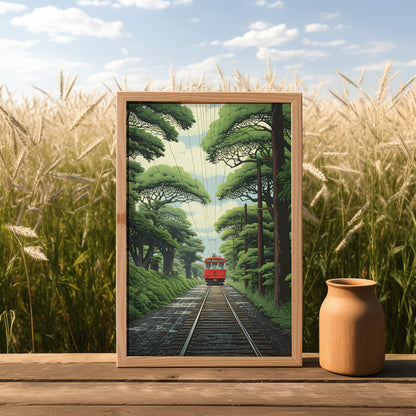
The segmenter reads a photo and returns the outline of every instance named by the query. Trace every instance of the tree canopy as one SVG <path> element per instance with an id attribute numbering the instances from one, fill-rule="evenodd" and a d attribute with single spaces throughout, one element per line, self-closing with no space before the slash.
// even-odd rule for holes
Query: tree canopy
<path id="1" fill-rule="evenodd" d="M 172 167 L 167 165 L 158 165 L 151 167 L 144 172 L 137 176 L 133 188 L 138 196 L 138 200 L 149 207 L 156 208 L 166 204 L 189 202 L 193 201 L 205 204 L 212 201 L 208 193 L 204 188 L 201 182 L 193 177 L 181 167 L 177 166 Z"/>
<path id="2" fill-rule="evenodd" d="M 159 157 L 163 156 L 165 148 L 162 139 L 168 141 L 177 141 L 178 135 L 177 128 L 185 130 L 190 128 L 195 121 L 194 115 L 190 109 L 183 105 L 175 103 L 156 103 L 134 102 L 127 105 L 127 126 L 128 148 L 128 156 L 135 157 L 140 155 L 149 161 Z"/>
<path id="3" fill-rule="evenodd" d="M 246 162 L 243 166 L 228 174 L 226 181 L 219 185 L 217 193 L 219 200 L 224 200 L 228 199 L 237 200 L 235 199 L 248 200 L 252 202 L 257 202 L 257 162 Z M 260 166 L 261 172 L 261 182 L 263 193 L 263 199 L 270 207 L 272 204 L 272 168 L 266 165 Z"/>
<path id="4" fill-rule="evenodd" d="M 220 110 L 220 117 L 210 125 L 209 129 L 201 144 L 201 146 L 207 154 L 207 159 L 212 163 L 217 163 L 222 161 L 231 167 L 236 167 L 247 161 L 247 159 L 256 159 L 260 157 L 264 157 L 271 147 L 271 104 L 233 104 L 225 104 Z M 290 119 L 287 127 L 290 129 Z"/>

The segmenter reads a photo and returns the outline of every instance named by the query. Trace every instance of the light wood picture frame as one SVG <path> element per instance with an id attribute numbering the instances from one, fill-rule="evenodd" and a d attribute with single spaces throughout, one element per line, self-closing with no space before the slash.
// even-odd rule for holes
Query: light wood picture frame
<path id="1" fill-rule="evenodd" d="M 116 261 L 117 367 L 285 367 L 302 365 L 302 94 L 296 93 L 233 92 L 117 92 L 117 256 Z M 159 328 L 170 333 L 181 331 L 164 328 L 167 318 L 153 316 L 151 312 L 138 320 L 135 316 L 138 299 L 147 299 L 141 287 L 134 286 L 137 272 L 158 267 L 156 259 L 162 260 L 164 272 L 175 274 L 173 248 L 168 261 L 168 247 L 182 247 L 176 234 L 169 234 L 169 225 L 176 224 L 175 216 L 181 212 L 185 212 L 190 235 L 200 237 L 200 243 L 215 241 L 215 250 L 222 250 L 225 254 L 203 254 L 207 258 L 226 258 L 228 281 L 238 275 L 244 285 L 258 285 L 259 294 L 273 288 L 275 305 L 284 304 L 289 307 L 290 327 L 283 332 L 288 347 L 280 352 L 258 353 L 256 357 L 246 353 L 202 352 L 196 347 L 193 355 L 187 357 L 184 346 L 180 351 L 170 347 L 160 352 L 157 338 L 147 344 L 149 331 Z M 229 285 L 210 286 L 211 279 L 194 288 L 201 300 L 184 309 L 170 309 L 182 319 L 181 328 L 195 327 L 194 316 L 201 314 L 203 297 L 209 292 L 232 290 Z M 187 202 L 186 197 L 167 198 L 172 186 L 168 175 L 177 176 L 182 193 L 193 195 Z M 233 210 L 242 214 L 238 231 L 220 225 Z M 205 225 L 198 226 L 198 204 L 205 209 L 210 203 L 217 212 L 214 217 L 205 217 Z M 162 208 L 170 211 L 164 226 L 154 218 L 160 215 Z M 236 298 L 234 308 L 237 321 L 244 302 Z M 241 174 L 239 181 L 247 186 L 240 193 L 232 183 Z M 205 183 L 200 169 L 214 169 L 213 174 L 206 174 Z M 218 204 L 219 199 L 229 201 L 225 208 Z M 218 248 L 220 235 L 225 242 Z M 192 152 L 199 155 L 195 162 Z M 205 264 L 206 268 L 220 266 Z M 259 264 L 252 264 L 255 256 Z M 204 270 L 205 279 L 210 273 Z"/>

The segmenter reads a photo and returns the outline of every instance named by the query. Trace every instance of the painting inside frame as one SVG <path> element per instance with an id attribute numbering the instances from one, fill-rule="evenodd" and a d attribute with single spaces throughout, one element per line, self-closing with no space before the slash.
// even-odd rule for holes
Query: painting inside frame
<path id="1" fill-rule="evenodd" d="M 229 93 L 160 93 L 118 93 L 117 108 L 117 217 L 117 361 L 119 366 L 271 366 L 301 365 L 301 94 Z"/>

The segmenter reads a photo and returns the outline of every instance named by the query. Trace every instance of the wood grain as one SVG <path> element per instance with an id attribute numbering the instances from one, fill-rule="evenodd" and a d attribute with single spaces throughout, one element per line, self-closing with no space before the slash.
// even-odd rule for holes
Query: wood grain
<path id="1" fill-rule="evenodd" d="M 416 355 L 387 355 L 385 370 L 378 375 L 367 377 L 350 377 L 333 374 L 318 366 L 318 354 L 304 354 L 304 367 L 298 368 L 116 368 L 115 354 L 63 354 L 60 360 L 57 354 L 19 354 L 13 355 L 0 355 L 0 415 L 81 415 L 130 415 L 134 414 L 155 415 L 228 415 L 320 415 L 324 414 L 351 415 L 405 415 L 416 414 Z"/>
<path id="2" fill-rule="evenodd" d="M 203 384 L 190 382 L 173 383 L 159 382 L 86 382 L 82 383 L 54 382 L 2 382 L 0 393 L 0 403 L 20 405 L 97 405 L 152 405 L 177 406 L 181 405 L 264 406 L 346 407 L 372 407 L 395 408 L 412 408 L 416 410 L 416 384 L 380 383 L 286 383 L 228 383 L 208 382 Z M 382 398 L 382 407 L 379 399 Z"/>
<path id="3" fill-rule="evenodd" d="M 399 416 L 415 415 L 414 409 L 395 409 L 391 408 L 387 409 L 373 408 L 352 408 L 340 407 L 330 409 L 326 407 L 313 407 L 253 406 L 242 407 L 238 406 L 147 406 L 74 406 L 70 405 L 64 406 L 48 406 L 44 405 L 38 406 L 20 406 L 0 405 L 0 413 L 10 416 L 20 416 L 25 415 L 38 416 L 57 415 L 62 416 L 77 415 L 100 416 L 104 415 L 121 416 L 143 415 L 146 416 L 238 416 L 277 416 L 300 415 L 309 416 L 331 415 L 334 411 L 339 416 L 359 416 L 363 415 L 390 416 L 401 415 Z"/>

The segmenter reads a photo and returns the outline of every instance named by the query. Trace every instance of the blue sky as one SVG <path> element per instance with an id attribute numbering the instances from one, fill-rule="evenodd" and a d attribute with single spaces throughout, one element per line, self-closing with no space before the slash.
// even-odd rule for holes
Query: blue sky
<path id="1" fill-rule="evenodd" d="M 396 80 L 407 81 L 416 71 L 415 24 L 416 2 L 405 0 L 388 1 L 382 0 L 349 1 L 309 0 L 137 0 L 18 1 L 0 1 L 0 84 L 4 82 L 10 90 L 30 95 L 36 93 L 31 84 L 50 92 L 57 91 L 59 69 L 65 74 L 78 75 L 77 86 L 84 88 L 103 89 L 103 82 L 115 89 L 114 77 L 122 83 L 126 75 L 129 89 L 142 89 L 149 77 L 156 86 L 168 80 L 170 66 L 174 69 L 177 79 L 188 76 L 198 80 L 203 72 L 215 84 L 219 81 L 214 63 L 217 62 L 226 76 L 232 76 L 235 67 L 243 74 L 249 73 L 250 77 L 261 79 L 266 70 L 266 57 L 270 58 L 272 69 L 276 69 L 278 79 L 292 79 L 294 69 L 310 91 L 323 80 L 328 88 L 341 87 L 341 82 L 335 71 L 340 71 L 351 78 L 358 79 L 362 68 L 366 66 L 370 85 L 378 83 L 372 73 L 380 74 L 387 60 L 393 60 L 393 71 L 401 71 Z"/>
<path id="2" fill-rule="evenodd" d="M 59 71 L 71 76 L 78 75 L 77 86 L 83 89 L 104 90 L 103 82 L 116 91 L 115 77 L 122 85 L 126 76 L 129 90 L 141 90 L 150 78 L 155 88 L 164 84 L 169 85 L 169 72 L 172 67 L 178 80 L 187 76 L 198 81 L 202 74 L 216 86 L 219 82 L 215 62 L 219 65 L 225 76 L 231 77 L 236 68 L 244 75 L 248 73 L 251 79 L 261 79 L 266 71 L 266 60 L 269 56 L 272 69 L 276 71 L 278 81 L 287 77 L 291 81 L 295 70 L 310 92 L 323 81 L 328 88 L 342 89 L 342 84 L 336 70 L 353 79 L 358 79 L 365 65 L 368 74 L 365 79 L 369 84 L 377 85 L 376 75 L 380 75 L 387 61 L 393 60 L 393 72 L 401 71 L 396 80 L 405 82 L 416 73 L 415 22 L 416 2 L 409 0 L 351 0 L 347 1 L 321 0 L 98 0 L 58 1 L 42 0 L 24 1 L 0 1 L 0 85 L 5 84 L 10 91 L 29 96 L 37 93 L 32 84 L 57 96 Z M 231 206 L 214 202 L 205 214 L 213 216 L 211 222 Z M 179 152 L 186 153 L 186 139 L 180 146 Z M 184 210 L 197 212 L 197 207 L 184 206 Z M 196 229 L 202 226 L 195 213 Z M 204 237 L 207 247 L 211 236 L 207 233 Z"/>

